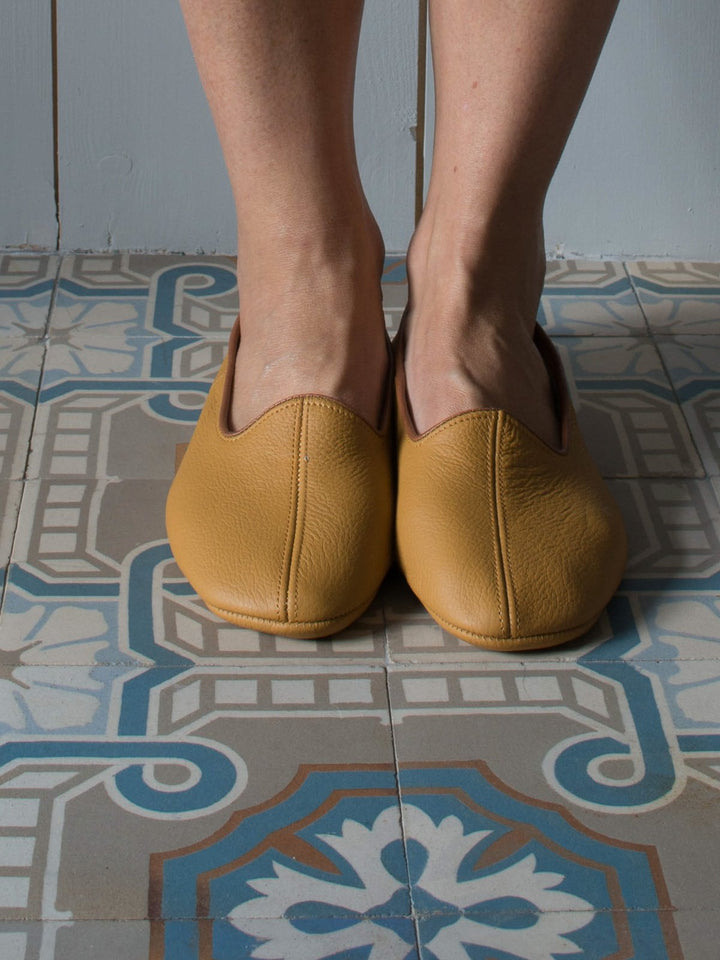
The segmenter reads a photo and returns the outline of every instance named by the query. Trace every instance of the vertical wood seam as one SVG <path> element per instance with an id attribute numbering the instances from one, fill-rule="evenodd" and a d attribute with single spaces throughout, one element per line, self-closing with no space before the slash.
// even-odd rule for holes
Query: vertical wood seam
<path id="1" fill-rule="evenodd" d="M 415 163 L 415 224 L 417 225 L 422 212 L 424 200 L 424 179 L 425 175 L 424 164 L 425 119 L 426 103 L 426 69 L 427 47 L 427 0 L 418 0 L 418 51 L 417 74 L 417 113 Z"/>
<path id="2" fill-rule="evenodd" d="M 51 18 L 51 46 L 52 100 L 53 180 L 56 226 L 56 249 L 60 250 L 61 240 L 59 168 L 59 134 L 58 111 L 58 17 L 57 0 L 50 0 Z"/>

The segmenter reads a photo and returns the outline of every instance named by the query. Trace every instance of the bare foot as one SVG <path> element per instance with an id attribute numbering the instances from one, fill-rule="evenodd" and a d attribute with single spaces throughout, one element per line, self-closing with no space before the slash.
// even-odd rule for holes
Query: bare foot
<path id="1" fill-rule="evenodd" d="M 450 242 L 427 242 L 419 228 L 409 254 L 410 302 L 407 317 L 405 359 L 408 399 L 415 426 L 420 433 L 457 414 L 476 409 L 501 409 L 513 416 L 551 446 L 559 446 L 559 428 L 555 412 L 552 389 L 545 364 L 534 342 L 535 318 L 544 276 L 544 257 L 540 240 L 531 239 L 513 256 L 471 250 L 452 251 Z"/>
<path id="2" fill-rule="evenodd" d="M 416 430 L 421 433 L 450 417 L 470 410 L 499 409 L 509 413 L 551 446 L 559 445 L 559 429 L 554 410 L 552 390 L 545 364 L 525 325 L 501 326 L 475 317 L 472 322 L 452 322 L 447 312 L 437 314 L 434 324 L 426 323 L 420 318 L 408 317 L 409 331 L 405 356 L 408 398 Z"/>
<path id="3" fill-rule="evenodd" d="M 301 254 L 275 258 L 268 264 L 270 277 L 256 269 L 245 283 L 240 276 L 240 344 L 235 365 L 235 375 L 230 417 L 232 430 L 240 430 L 278 402 L 299 394 L 320 394 L 341 401 L 375 427 L 381 418 L 388 360 L 380 282 L 382 254 L 376 247 L 371 256 L 337 256 L 332 262 L 325 254 L 303 250 Z"/>

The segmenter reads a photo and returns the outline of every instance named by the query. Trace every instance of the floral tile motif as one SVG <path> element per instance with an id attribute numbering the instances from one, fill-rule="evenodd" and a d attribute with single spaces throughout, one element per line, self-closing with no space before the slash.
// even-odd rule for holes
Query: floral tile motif
<path id="1" fill-rule="evenodd" d="M 328 958 L 362 949 L 367 957 L 409 959 L 416 957 L 396 783 L 392 769 L 357 771 L 342 768 L 328 771 L 304 769 L 282 795 L 279 804 L 267 804 L 231 819 L 220 831 L 192 850 L 156 856 L 151 872 L 156 884 L 150 891 L 151 913 L 156 917 L 158 957 L 188 958 L 197 954 L 184 951 L 172 918 L 192 915 L 208 917 L 198 928 L 199 957 L 228 957 L 268 954 L 301 958 Z"/>
<path id="2" fill-rule="evenodd" d="M 68 666 L 52 666 L 52 646 L 48 649 L 22 658 L 25 665 L 13 667 L 0 667 L 0 736 L 52 736 L 60 732 L 65 736 L 104 736 L 108 724 L 107 713 L 113 699 L 112 687 L 129 673 L 128 668 L 110 667 L 92 667 L 75 664 Z M 44 660 L 51 665 L 41 666 Z"/>
<path id="3" fill-rule="evenodd" d="M 367 770 L 361 780 L 344 769 L 305 768 L 278 799 L 235 817 L 199 846 L 155 856 L 150 899 L 155 921 L 153 957 L 291 956 L 297 960 L 326 960 L 363 948 L 363 956 L 404 960 L 417 957 L 407 883 L 413 891 L 412 911 L 418 924 L 423 958 L 457 957 L 469 945 L 526 958 L 585 950 L 592 943 L 598 957 L 609 957 L 636 944 L 653 945 L 653 956 L 671 958 L 676 941 L 673 925 L 658 913 L 667 906 L 654 851 L 593 837 L 559 810 L 510 794 L 483 764 L 454 767 L 449 764 L 401 770 L 402 830 L 392 770 Z M 188 951 L 187 930 L 171 918 L 200 915 L 195 946 Z"/>
<path id="4" fill-rule="evenodd" d="M 55 303 L 50 320 L 50 334 L 83 327 L 96 331 L 105 322 L 122 326 L 125 336 L 213 337 L 226 340 L 237 314 L 237 293 L 234 262 L 231 258 L 117 253 L 108 255 L 86 254 L 64 258 Z"/>
<path id="5" fill-rule="evenodd" d="M 604 957 L 650 949 L 656 957 L 673 957 L 677 942 L 674 929 L 659 912 L 667 907 L 664 887 L 655 885 L 659 870 L 655 852 L 591 835 L 559 807 L 538 803 L 508 790 L 482 763 L 463 766 L 400 768 L 404 828 L 415 910 L 419 913 L 423 960 L 468 956 L 501 954 L 526 960 L 569 954 Z"/>
<path id="6" fill-rule="evenodd" d="M 51 254 L 28 253 L 0 255 L 0 336 L 5 340 L 15 337 L 42 337 L 45 331 L 61 257 Z"/>
<path id="7" fill-rule="evenodd" d="M 634 596 L 633 603 L 636 607 L 641 645 L 627 658 L 645 674 L 656 678 L 661 685 L 674 728 L 682 735 L 720 734 L 720 602 L 712 595 L 665 596 L 661 593 Z M 720 765 L 700 756 L 695 764 L 695 775 L 708 779 L 715 787 L 720 781 Z"/>
<path id="8" fill-rule="evenodd" d="M 609 336 L 630 335 L 642 335 L 647 332 L 644 318 L 623 265 L 612 261 L 549 260 L 547 264 L 544 289 L 537 319 L 551 335 Z"/>
<path id="9" fill-rule="evenodd" d="M 572 398 L 577 410 L 580 427 L 593 457 L 605 477 L 703 476 L 704 472 L 689 431 L 655 345 L 646 338 L 584 337 L 556 337 L 554 341 L 565 364 Z"/>
<path id="10" fill-rule="evenodd" d="M 717 333 L 720 316 L 720 264 L 670 261 L 636 261 L 628 264 L 628 270 L 644 314 L 652 331 L 658 333 L 687 334 L 710 334 Z"/>

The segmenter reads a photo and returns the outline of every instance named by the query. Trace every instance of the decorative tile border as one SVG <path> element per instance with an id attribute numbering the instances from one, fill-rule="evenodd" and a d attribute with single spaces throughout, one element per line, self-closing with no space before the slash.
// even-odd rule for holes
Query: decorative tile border
<path id="1" fill-rule="evenodd" d="M 36 406 L 38 389 L 45 351 L 44 345 L 27 338 L 17 337 L 0 340 L 0 480 L 20 479 L 24 476 Z"/>
<path id="2" fill-rule="evenodd" d="M 605 477 L 704 476 L 704 471 L 685 421 L 655 345 L 646 338 L 587 337 L 559 337 L 554 340 L 564 362 L 572 398 L 577 409 L 579 422 L 590 451 Z"/>
<path id="3" fill-rule="evenodd" d="M 0 255 L 0 336 L 4 339 L 19 337 L 40 338 L 45 332 L 61 257 L 51 254 L 23 253 Z"/>
<path id="4" fill-rule="evenodd" d="M 628 271 L 638 298 L 651 330 L 656 333 L 691 334 L 710 334 L 717 333 L 720 316 L 720 265 L 716 263 L 702 263 L 671 261 L 638 261 L 627 263 Z"/>
<path id="5" fill-rule="evenodd" d="M 544 290 L 537 319 L 551 335 L 597 336 L 642 335 L 647 332 L 646 324 L 629 279 L 622 264 L 616 261 L 550 260 L 547 265 Z"/>

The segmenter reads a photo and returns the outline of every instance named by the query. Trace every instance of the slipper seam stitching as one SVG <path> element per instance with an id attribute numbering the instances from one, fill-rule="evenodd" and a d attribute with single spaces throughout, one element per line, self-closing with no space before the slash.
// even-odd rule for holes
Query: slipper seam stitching
<path id="1" fill-rule="evenodd" d="M 292 547 L 295 532 L 293 519 L 297 525 L 297 478 L 291 485 L 291 501 L 288 516 L 282 561 L 278 577 L 277 598 L 276 607 L 280 617 L 288 618 L 288 592 Z M 296 478 L 299 470 L 299 457 L 300 429 L 302 421 L 302 406 L 295 416 L 294 436 L 293 441 L 295 463 L 297 463 L 297 471 L 293 463 L 293 474 Z M 282 589 L 285 580 L 285 590 Z"/>
<path id="2" fill-rule="evenodd" d="M 518 594 L 515 582 L 513 567 L 510 556 L 509 545 L 507 512 L 505 508 L 506 500 L 505 472 L 500 461 L 498 467 L 500 497 L 498 503 L 498 524 L 502 524 L 502 528 L 504 543 L 502 547 L 503 563 L 505 574 L 507 596 L 506 596 L 508 615 L 508 630 L 509 636 L 518 635 L 520 631 L 520 619 L 517 600 Z M 500 443 L 503 434 L 506 430 L 505 417 L 500 415 L 498 429 L 498 460 L 501 461 Z M 508 590 L 508 575 L 511 590 Z"/>
<path id="3" fill-rule="evenodd" d="M 493 534 L 493 547 L 495 572 L 494 583 L 498 616 L 501 631 L 505 631 L 505 623 L 502 602 L 502 595 L 500 583 L 501 569 L 501 548 L 497 526 L 498 522 L 497 511 L 496 480 L 494 466 L 496 466 L 494 454 L 494 448 L 493 438 L 497 422 L 493 421 L 491 428 L 491 441 L 488 445 L 487 464 L 487 474 L 490 514 L 490 523 Z"/>
<path id="4" fill-rule="evenodd" d="M 307 484 L 307 466 L 303 454 L 303 450 L 307 450 L 309 423 L 309 418 L 305 409 L 306 401 L 303 401 L 300 408 L 301 416 L 297 454 L 296 507 L 296 516 L 292 550 L 289 563 L 287 607 L 287 619 L 291 620 L 291 608 L 293 612 L 293 617 L 297 615 L 298 599 L 298 573 L 304 535 L 304 518 L 306 511 L 308 497 Z M 303 475 L 305 475 L 306 483 L 303 497 Z"/>

